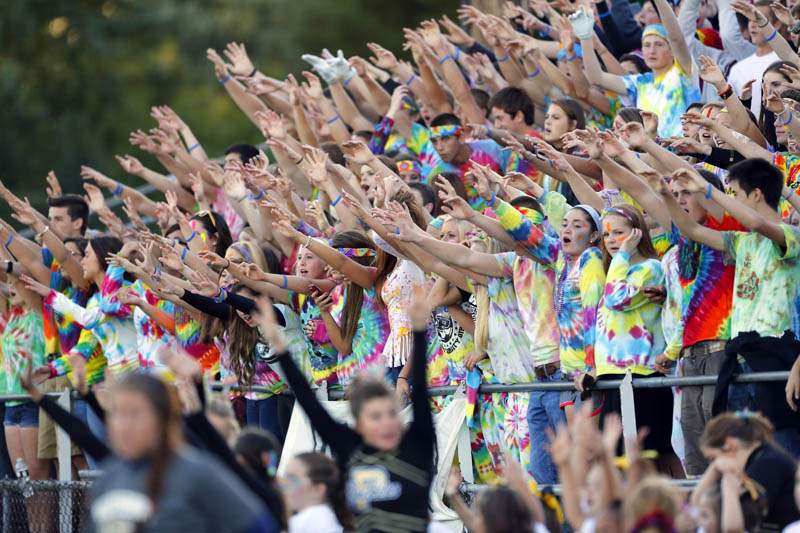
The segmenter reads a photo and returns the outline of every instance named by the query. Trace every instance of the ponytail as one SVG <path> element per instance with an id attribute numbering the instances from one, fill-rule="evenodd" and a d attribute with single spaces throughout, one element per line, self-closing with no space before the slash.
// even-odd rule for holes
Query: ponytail
<path id="1" fill-rule="evenodd" d="M 295 458 L 305 465 L 307 469 L 307 475 L 313 485 L 320 484 L 325 485 L 327 502 L 335 514 L 344 531 L 351 531 L 355 530 L 353 519 L 346 502 L 344 483 L 340 470 L 332 459 L 321 453 L 308 452 L 297 455 Z"/>

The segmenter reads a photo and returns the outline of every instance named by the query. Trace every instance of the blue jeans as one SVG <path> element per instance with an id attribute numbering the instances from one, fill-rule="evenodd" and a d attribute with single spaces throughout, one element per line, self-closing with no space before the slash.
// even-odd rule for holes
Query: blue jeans
<path id="1" fill-rule="evenodd" d="M 556 484 L 558 480 L 557 470 L 549 453 L 549 440 L 547 432 L 548 427 L 553 432 L 558 425 L 566 424 L 566 417 L 560 406 L 560 391 L 533 391 L 530 396 L 527 414 L 531 447 L 531 473 L 538 484 Z M 537 382 L 559 382 L 564 381 L 563 374 L 559 370 L 544 378 L 537 379 Z"/>
<path id="2" fill-rule="evenodd" d="M 245 399 L 247 425 L 257 426 L 267 431 L 281 441 L 282 430 L 279 423 L 278 406 L 278 396 L 274 396 L 264 399 L 257 400 Z"/>
<path id="3" fill-rule="evenodd" d="M 7 405 L 5 409 L 4 426 L 15 426 L 25 428 L 31 428 L 38 427 L 39 413 L 39 408 L 33 402 L 29 401 L 21 404 L 11 406 Z"/>

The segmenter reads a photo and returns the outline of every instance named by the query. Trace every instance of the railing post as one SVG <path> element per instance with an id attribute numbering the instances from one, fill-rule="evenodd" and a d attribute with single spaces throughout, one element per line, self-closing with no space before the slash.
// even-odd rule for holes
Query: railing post
<path id="1" fill-rule="evenodd" d="M 59 501 L 59 531 L 62 533 L 72 533 L 72 522 L 73 496 L 71 484 L 72 478 L 71 447 L 71 440 L 68 434 L 59 426 L 57 426 L 57 447 L 59 488 L 57 492 Z M 71 412 L 71 405 L 70 390 L 66 389 L 60 393 L 58 400 L 58 404 L 68 412 Z"/>
<path id="2" fill-rule="evenodd" d="M 625 375 L 620 386 L 619 390 L 621 402 L 621 412 L 623 433 L 623 437 L 626 441 L 631 438 L 635 439 L 637 435 L 637 428 L 632 381 L 632 375 L 629 369 Z"/>

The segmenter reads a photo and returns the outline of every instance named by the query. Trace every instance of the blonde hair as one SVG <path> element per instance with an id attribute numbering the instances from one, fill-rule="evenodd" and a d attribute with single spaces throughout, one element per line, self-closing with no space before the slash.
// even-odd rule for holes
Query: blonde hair
<path id="1" fill-rule="evenodd" d="M 681 493 L 669 480 L 662 476 L 653 475 L 645 477 L 634 489 L 624 503 L 625 531 L 631 531 L 640 520 L 649 515 L 660 515 L 669 522 L 674 522 L 681 502 Z"/>
<path id="2" fill-rule="evenodd" d="M 483 353 L 487 351 L 489 336 L 489 325 L 490 303 L 488 292 L 488 287 L 482 284 L 474 283 L 475 291 L 477 312 L 475 321 L 474 340 L 478 353 Z M 486 251 L 483 253 L 498 254 L 509 250 L 499 241 L 491 237 L 487 236 L 486 241 Z"/>

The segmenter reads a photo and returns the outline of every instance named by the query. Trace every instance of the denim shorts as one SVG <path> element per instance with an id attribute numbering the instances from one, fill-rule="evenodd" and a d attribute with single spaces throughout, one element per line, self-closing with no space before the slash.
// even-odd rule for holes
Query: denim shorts
<path id="1" fill-rule="evenodd" d="M 5 411 L 4 426 L 34 427 L 38 427 L 39 423 L 39 408 L 34 403 L 29 401 L 22 404 L 11 406 L 7 405 Z"/>

